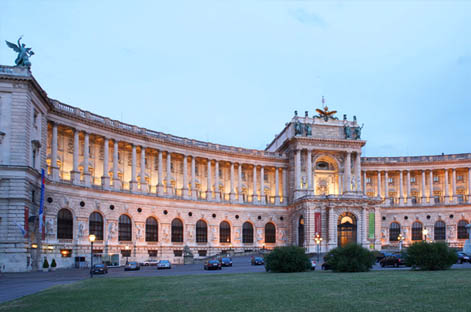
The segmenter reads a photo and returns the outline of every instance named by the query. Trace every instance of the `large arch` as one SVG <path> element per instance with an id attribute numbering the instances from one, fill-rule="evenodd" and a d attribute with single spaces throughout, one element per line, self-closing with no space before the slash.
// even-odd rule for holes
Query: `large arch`
<path id="1" fill-rule="evenodd" d="M 357 217 L 353 213 L 349 212 L 345 212 L 338 216 L 337 234 L 338 240 L 337 242 L 339 247 L 342 247 L 350 243 L 357 243 Z"/>
<path id="2" fill-rule="evenodd" d="M 314 157 L 313 165 L 314 175 L 313 183 L 314 185 L 314 191 L 315 195 L 321 195 L 338 194 L 340 193 L 339 176 L 339 171 L 340 165 L 338 159 L 334 155 L 324 154 L 319 154 Z"/>
<path id="3" fill-rule="evenodd" d="M 60 209 L 57 215 L 57 238 L 60 239 L 73 239 L 73 217 L 71 211 L 65 208 L 61 208 L 63 209 Z"/>
<path id="4" fill-rule="evenodd" d="M 246 244 L 252 244 L 254 241 L 254 232 L 253 225 L 249 222 L 247 221 L 243 224 L 242 229 L 242 242 Z"/>

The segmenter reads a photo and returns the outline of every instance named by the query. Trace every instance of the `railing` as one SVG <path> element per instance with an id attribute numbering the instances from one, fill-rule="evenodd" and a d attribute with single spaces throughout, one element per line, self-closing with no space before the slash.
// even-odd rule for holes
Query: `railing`
<path id="1" fill-rule="evenodd" d="M 445 196 L 421 197 L 411 197 L 410 204 L 406 198 L 402 198 L 402 203 L 400 198 L 394 197 L 385 198 L 384 203 L 383 201 L 383 206 L 414 206 L 418 205 L 423 206 L 434 206 L 453 205 L 457 205 L 470 203 L 469 200 L 471 199 L 469 195 L 458 195 L 454 196 L 449 196 L 447 201 Z"/>
<path id="2" fill-rule="evenodd" d="M 399 163 L 404 162 L 402 163 L 423 162 L 439 161 L 462 160 L 471 160 L 471 153 L 464 153 L 460 154 L 443 155 L 423 156 L 415 156 L 393 157 L 361 157 L 362 164 L 375 163 Z"/>

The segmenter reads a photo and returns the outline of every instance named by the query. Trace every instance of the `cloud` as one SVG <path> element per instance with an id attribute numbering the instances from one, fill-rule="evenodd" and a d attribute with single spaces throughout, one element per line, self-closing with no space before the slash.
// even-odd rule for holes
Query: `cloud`
<path id="1" fill-rule="evenodd" d="M 290 15 L 292 16 L 301 23 L 304 24 L 317 27 L 325 27 L 326 23 L 320 16 L 315 13 L 311 12 L 307 12 L 304 8 L 298 8 L 294 10 L 291 10 Z"/>

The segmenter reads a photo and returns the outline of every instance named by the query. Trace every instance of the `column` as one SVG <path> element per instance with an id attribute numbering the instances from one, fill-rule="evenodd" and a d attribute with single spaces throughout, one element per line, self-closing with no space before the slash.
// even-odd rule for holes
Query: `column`
<path id="1" fill-rule="evenodd" d="M 468 184 L 468 203 L 471 203 L 471 168 L 468 168 L 468 182 L 467 180 Z"/>
<path id="2" fill-rule="evenodd" d="M 351 152 L 346 152 L 346 156 L 344 166 L 344 189 L 346 193 L 351 192 Z"/>
<path id="3" fill-rule="evenodd" d="M 343 194 L 343 185 L 342 176 L 340 173 L 338 176 L 338 189 L 339 195 Z"/>
<path id="4" fill-rule="evenodd" d="M 282 168 L 282 187 L 283 203 L 286 205 L 288 202 L 288 192 L 287 175 L 287 170 L 286 168 Z"/>
<path id="5" fill-rule="evenodd" d="M 183 186 L 182 188 L 183 196 L 186 200 L 187 199 L 189 198 L 188 185 L 188 155 L 184 154 L 186 155 L 183 155 Z M 208 180 L 210 177 L 210 167 L 208 170 Z M 208 159 L 208 163 L 210 164 L 210 162 Z M 210 185 L 209 181 L 208 184 L 209 185 Z"/>
<path id="6" fill-rule="evenodd" d="M 433 194 L 433 170 L 430 170 L 429 175 L 429 203 L 432 204 L 434 203 Z"/>
<path id="7" fill-rule="evenodd" d="M 363 247 L 368 248 L 368 211 L 366 207 L 362 207 L 362 227 L 361 240 Z"/>
<path id="8" fill-rule="evenodd" d="M 366 180 L 367 178 L 366 171 L 363 171 L 363 179 L 362 190 L 365 195 L 366 195 Z"/>
<path id="9" fill-rule="evenodd" d="M 91 176 L 89 170 L 89 134 L 85 132 L 84 145 L 84 178 L 85 186 L 90 186 L 91 182 Z"/>
<path id="10" fill-rule="evenodd" d="M 380 250 L 381 246 L 381 221 L 382 223 L 381 211 L 379 207 L 375 207 L 374 209 L 375 213 L 375 248 L 376 250 Z"/>
<path id="11" fill-rule="evenodd" d="M 120 190 L 121 188 L 121 182 L 118 175 L 118 157 L 119 159 L 118 152 L 119 144 L 117 140 L 114 140 L 113 145 L 113 188 L 116 190 Z"/>
<path id="12" fill-rule="evenodd" d="M 263 205 L 264 204 L 266 203 L 266 198 L 264 190 L 264 166 L 261 166 L 260 173 L 260 201 Z"/>
<path id="13" fill-rule="evenodd" d="M 80 182 L 80 174 L 78 166 L 79 160 L 79 130 L 75 129 L 74 130 L 74 137 L 73 158 L 73 169 L 71 173 L 72 180 L 73 184 L 79 184 Z"/>
<path id="14" fill-rule="evenodd" d="M 295 153 L 295 192 L 300 190 L 301 188 L 301 155 L 300 150 L 296 150 Z"/>
<path id="15" fill-rule="evenodd" d="M 102 185 L 105 188 L 109 188 L 110 184 L 109 169 L 109 140 L 108 138 L 104 138 L 104 151 L 103 170 L 103 174 L 101 179 Z"/>
<path id="16" fill-rule="evenodd" d="M 157 192 L 158 196 L 163 196 L 164 192 L 163 183 L 163 152 L 164 151 L 160 150 L 158 152 L 158 177 Z"/>
<path id="17" fill-rule="evenodd" d="M 399 205 L 404 205 L 404 198 L 403 194 L 404 196 L 403 189 L 403 170 L 400 170 L 400 183 L 399 187 L 400 185 L 399 196 Z"/>
<path id="18" fill-rule="evenodd" d="M 407 170 L 407 181 L 406 185 L 407 199 L 407 205 L 411 205 L 412 201 L 411 200 L 411 189 L 410 178 L 411 180 L 410 170 Z"/>
<path id="19" fill-rule="evenodd" d="M 232 161 L 230 164 L 230 201 L 234 201 L 235 199 L 235 191 L 234 174 L 234 164 Z"/>
<path id="20" fill-rule="evenodd" d="M 240 162 L 238 165 L 238 199 L 239 203 L 241 203 L 243 202 L 242 187 L 242 165 Z"/>
<path id="21" fill-rule="evenodd" d="M 275 167 L 275 204 L 278 205 L 280 204 L 279 187 L 279 168 Z"/>
<path id="22" fill-rule="evenodd" d="M 377 197 L 381 197 L 381 173 L 379 170 L 377 173 Z"/>
<path id="23" fill-rule="evenodd" d="M 449 184 L 448 173 L 448 169 L 445 169 L 444 171 L 445 177 L 444 186 L 445 196 L 444 200 L 445 204 L 448 204 L 449 202 Z"/>
<path id="24" fill-rule="evenodd" d="M 384 181 L 385 189 L 384 187 L 385 191 L 385 197 L 384 195 L 386 202 L 387 200 L 386 204 L 389 205 L 391 204 L 390 199 L 388 203 L 389 195 L 389 181 L 388 172 L 386 169 L 385 174 L 385 183 Z"/>
<path id="25" fill-rule="evenodd" d="M 215 160 L 215 190 L 214 188 L 215 195 L 215 199 L 216 201 L 220 201 L 221 199 L 220 193 L 219 176 L 219 161 L 217 160 Z"/>
<path id="26" fill-rule="evenodd" d="M 308 188 L 308 194 L 312 194 L 313 193 L 312 176 L 312 171 L 313 173 L 312 166 L 312 151 L 307 149 L 306 154 L 307 159 L 306 164 L 306 169 Z"/>
<path id="27" fill-rule="evenodd" d="M 173 190 L 172 183 L 171 178 L 172 180 L 171 161 L 171 154 L 168 150 L 167 152 L 166 165 L 166 192 L 167 196 L 169 196 L 173 195 Z"/>
<path id="28" fill-rule="evenodd" d="M 57 165 L 57 159 L 58 139 L 58 128 L 56 123 L 52 123 L 52 142 L 51 159 L 52 180 L 57 181 L 59 180 L 59 168 Z M 39 154 L 38 157 L 40 157 Z"/>
<path id="29" fill-rule="evenodd" d="M 258 202 L 257 189 L 257 177 L 256 179 L 257 173 L 257 169 L 255 163 L 253 166 L 253 194 L 252 201 L 253 203 L 257 203 Z"/>
<path id="30" fill-rule="evenodd" d="M 335 219 L 336 219 L 334 215 L 334 211 L 333 207 L 329 207 L 328 224 L 328 243 L 329 249 L 333 249 L 333 248 L 337 247 L 336 234 L 336 225 L 337 223 Z"/>
<path id="31" fill-rule="evenodd" d="M 361 192 L 361 178 L 360 174 L 361 170 L 361 154 L 360 152 L 356 152 L 355 165 L 354 171 L 355 179 L 355 187 L 354 191 L 359 192 Z"/>
<path id="32" fill-rule="evenodd" d="M 211 159 L 208 159 L 207 162 L 207 200 L 211 200 L 213 199 L 212 182 L 212 163 Z"/>
<path id="33" fill-rule="evenodd" d="M 422 193 L 421 204 L 425 204 L 426 200 L 426 191 L 425 193 L 426 186 L 425 170 L 422 170 L 421 173 L 421 181 L 422 179 L 421 184 L 422 184 L 421 191 Z"/>
<path id="34" fill-rule="evenodd" d="M 141 163 L 140 182 L 141 188 L 141 192 L 146 193 L 148 192 L 148 187 L 147 183 L 145 179 L 146 173 L 146 167 L 145 160 L 146 162 L 145 147 L 143 146 L 141 146 L 141 159 L 140 163 Z"/>
<path id="35" fill-rule="evenodd" d="M 458 201 L 457 202 L 456 185 L 456 170 L 454 167 L 452 170 L 452 203 L 457 203 Z"/>
<path id="36" fill-rule="evenodd" d="M 137 148 L 135 144 L 132 144 L 132 169 L 131 173 L 130 190 L 134 192 L 136 192 L 138 189 L 137 178 L 136 165 L 137 159 L 136 150 Z"/>

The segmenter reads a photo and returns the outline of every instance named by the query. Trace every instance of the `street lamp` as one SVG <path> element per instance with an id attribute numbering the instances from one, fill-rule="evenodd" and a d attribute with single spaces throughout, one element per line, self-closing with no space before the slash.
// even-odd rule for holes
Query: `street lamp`
<path id="1" fill-rule="evenodd" d="M 428 230 L 425 228 L 424 227 L 423 233 L 424 237 L 424 241 L 427 242 L 427 240 Z"/>
<path id="2" fill-rule="evenodd" d="M 319 263 L 320 259 L 319 261 L 320 253 L 320 245 L 323 239 L 322 238 L 319 233 L 316 233 L 314 237 L 315 242 L 317 247 L 317 263 Z"/>
<path id="3" fill-rule="evenodd" d="M 403 233 L 400 233 L 397 239 L 398 239 L 399 243 L 399 251 L 402 251 L 402 243 L 405 238 L 402 234 Z"/>
<path id="4" fill-rule="evenodd" d="M 126 254 L 126 264 L 128 264 L 128 260 L 130 247 L 127 245 L 125 246 Z"/>
<path id="5" fill-rule="evenodd" d="M 90 277 L 93 278 L 93 244 L 96 238 L 97 237 L 93 234 L 90 234 L 89 236 L 89 240 L 91 243 L 91 260 L 90 273 Z"/>

